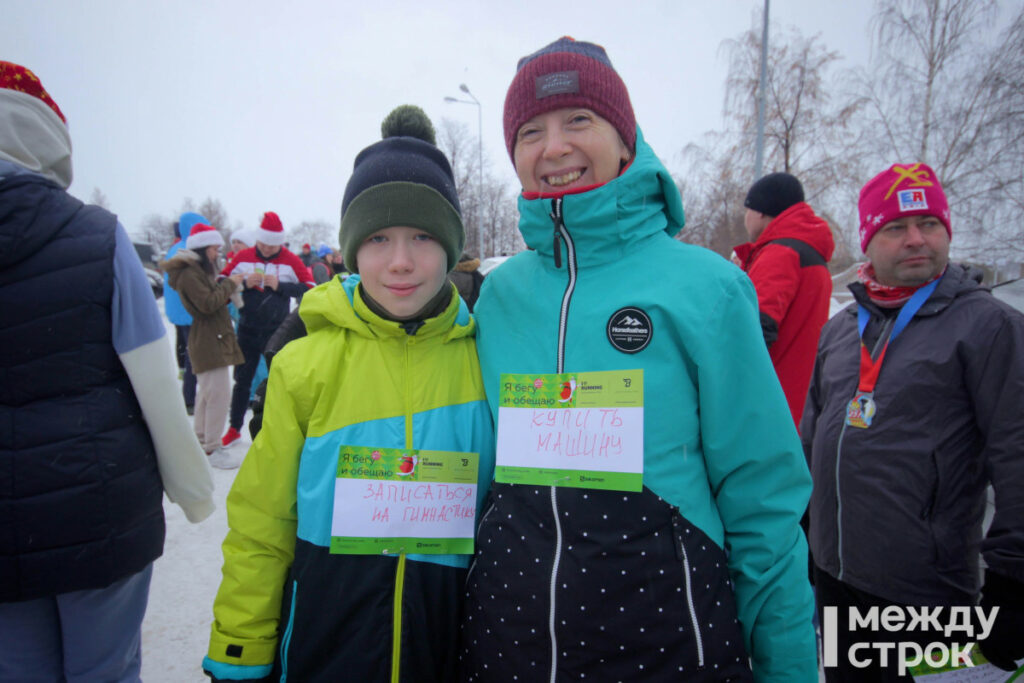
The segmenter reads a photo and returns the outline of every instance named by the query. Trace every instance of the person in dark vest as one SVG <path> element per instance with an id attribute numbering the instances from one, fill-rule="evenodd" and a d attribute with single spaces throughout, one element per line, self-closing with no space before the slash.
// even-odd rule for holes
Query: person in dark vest
<path id="1" fill-rule="evenodd" d="M 755 285 L 762 328 L 768 349 L 795 424 L 799 425 L 808 389 L 821 329 L 827 320 L 833 283 L 827 265 L 835 248 L 830 228 L 804 200 L 804 191 L 799 179 L 788 173 L 776 172 L 762 177 L 750 187 L 744 203 L 746 208 L 744 224 L 751 241 L 734 248 L 740 264 Z"/>
<path id="2" fill-rule="evenodd" d="M 213 512 L 212 481 L 206 458 L 189 425 L 165 329 L 145 275 L 127 234 L 114 215 L 99 207 L 85 205 L 66 192 L 72 178 L 71 142 L 64 116 L 31 70 L 0 60 L 0 530 L 0 680 L 139 681 L 141 632 L 154 560 L 162 554 L 165 530 L 162 493 L 180 506 L 191 523 L 199 522 Z"/>

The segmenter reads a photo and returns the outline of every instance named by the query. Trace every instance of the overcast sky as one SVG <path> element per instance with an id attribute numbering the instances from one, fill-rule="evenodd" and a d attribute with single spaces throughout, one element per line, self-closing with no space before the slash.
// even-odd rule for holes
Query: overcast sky
<path id="1" fill-rule="evenodd" d="M 379 139 L 380 121 L 396 104 L 417 103 L 438 124 L 444 116 L 465 123 L 473 137 L 477 132 L 477 108 L 472 105 L 444 103 L 444 96 L 465 97 L 458 88 L 464 82 L 481 103 L 484 153 L 498 172 L 515 179 L 503 144 L 501 116 L 504 96 L 519 58 L 564 35 L 602 44 L 628 87 L 639 124 L 656 152 L 672 167 L 680 149 L 720 126 L 727 57 L 720 44 L 750 28 L 762 0 L 707 0 L 551 2 L 345 1 L 302 2 L 154 0 L 0 0 L 0 58 L 25 65 L 38 75 L 67 118 L 74 147 L 72 193 L 86 201 L 97 187 L 131 233 L 147 214 L 174 215 L 185 199 L 219 198 L 231 219 L 253 227 L 265 210 L 278 211 L 287 229 L 305 220 L 339 221 L 340 201 L 357 151 Z M 826 46 L 845 56 L 840 68 L 864 64 L 868 57 L 868 24 L 873 4 L 867 0 L 771 0 L 772 24 L 797 27 L 806 37 L 820 33 Z"/>

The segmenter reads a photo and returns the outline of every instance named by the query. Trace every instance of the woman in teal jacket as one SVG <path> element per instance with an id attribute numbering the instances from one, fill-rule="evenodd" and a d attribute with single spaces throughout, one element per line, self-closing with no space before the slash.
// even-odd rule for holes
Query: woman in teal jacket
<path id="1" fill-rule="evenodd" d="M 505 102 L 505 137 L 524 191 L 519 200 L 521 234 L 532 250 L 515 256 L 487 276 L 478 304 L 478 346 L 487 398 L 498 425 L 496 479 L 479 528 L 463 626 L 462 671 L 463 680 L 710 680 L 815 681 L 817 671 L 806 545 L 799 523 L 810 493 L 810 480 L 788 408 L 762 340 L 754 288 L 742 272 L 712 252 L 671 239 L 683 225 L 683 210 L 675 183 L 639 133 L 624 85 L 599 46 L 563 38 L 522 60 Z"/>

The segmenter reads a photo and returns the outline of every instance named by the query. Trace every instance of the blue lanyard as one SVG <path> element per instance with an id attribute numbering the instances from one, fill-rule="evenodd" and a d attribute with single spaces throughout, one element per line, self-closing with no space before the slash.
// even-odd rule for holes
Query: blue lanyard
<path id="1" fill-rule="evenodd" d="M 895 339 L 919 310 L 934 291 L 941 280 L 941 276 L 930 283 L 917 290 L 900 310 L 887 342 L 886 346 Z M 859 336 L 863 339 L 864 332 L 870 317 L 870 312 L 862 305 L 858 304 L 858 324 Z"/>

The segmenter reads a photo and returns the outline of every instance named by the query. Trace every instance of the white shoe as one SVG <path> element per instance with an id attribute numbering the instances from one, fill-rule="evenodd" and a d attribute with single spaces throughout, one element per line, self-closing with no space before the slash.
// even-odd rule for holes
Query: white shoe
<path id="1" fill-rule="evenodd" d="M 211 466 L 220 469 L 228 470 L 238 468 L 244 458 L 244 454 L 233 454 L 221 446 L 212 452 L 209 456 L 209 462 Z"/>

